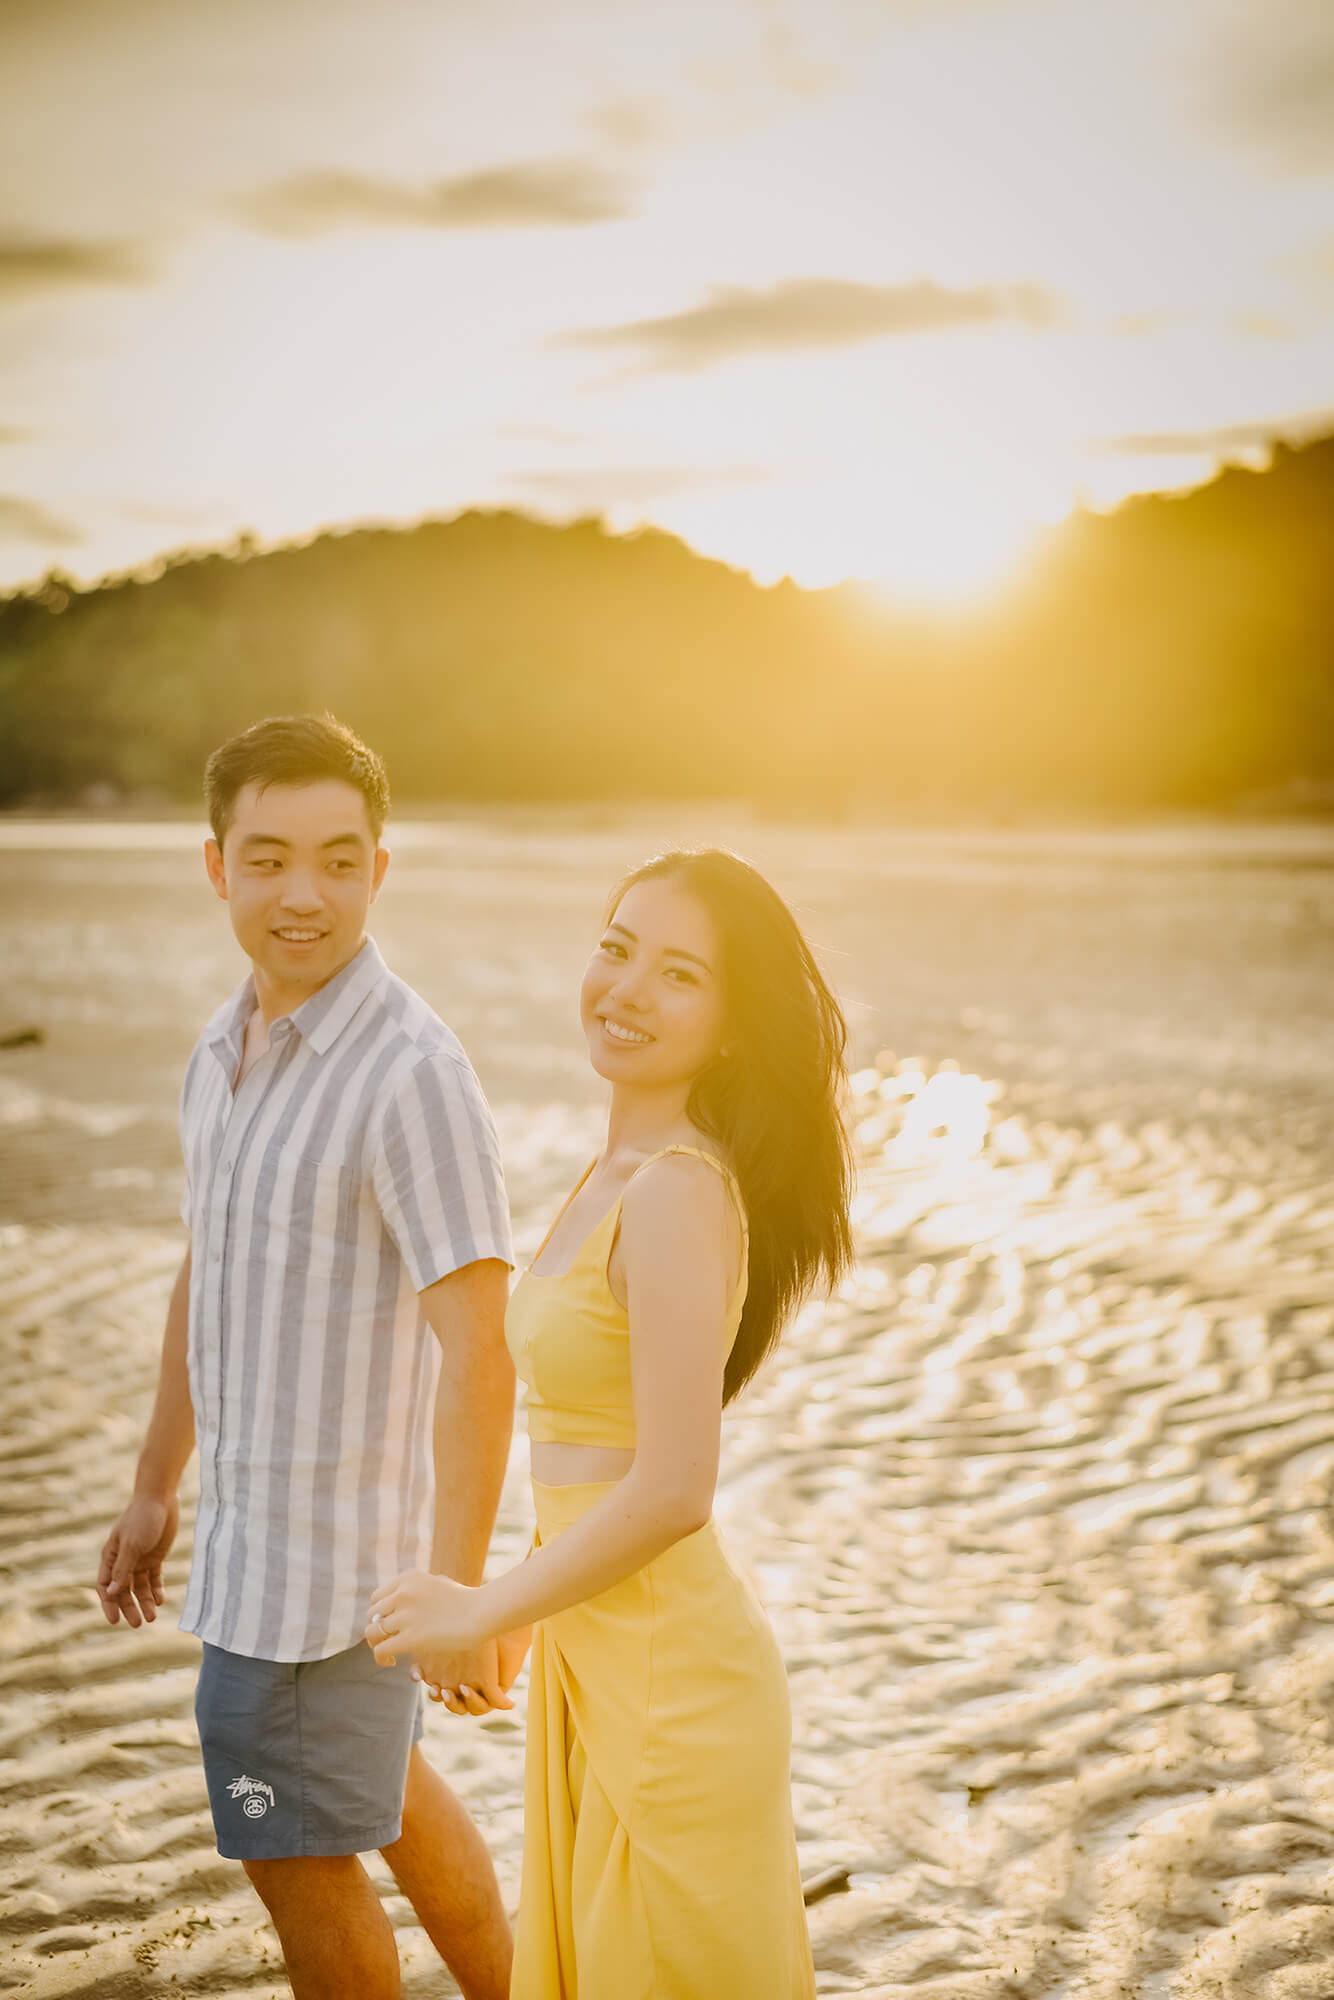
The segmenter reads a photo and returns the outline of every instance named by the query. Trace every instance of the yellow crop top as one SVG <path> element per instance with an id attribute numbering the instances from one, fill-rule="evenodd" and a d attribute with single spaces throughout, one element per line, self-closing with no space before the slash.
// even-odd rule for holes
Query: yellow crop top
<path id="1" fill-rule="evenodd" d="M 637 1442 L 632 1400 L 628 1313 L 611 1291 L 607 1270 L 624 1194 L 583 1241 L 567 1271 L 548 1275 L 525 1271 L 510 1298 L 505 1327 L 507 1343 L 526 1389 L 529 1435 L 533 1441 L 634 1448 Z M 747 1284 L 747 1226 L 733 1178 L 720 1160 L 699 1148 L 673 1145 L 650 1157 L 653 1161 L 671 1154 L 687 1154 L 707 1160 L 724 1176 L 740 1215 L 743 1234 L 742 1269 L 727 1313 L 726 1350 L 729 1354 L 741 1319 Z M 555 1218 L 537 1257 L 592 1171 L 591 1164 Z"/>

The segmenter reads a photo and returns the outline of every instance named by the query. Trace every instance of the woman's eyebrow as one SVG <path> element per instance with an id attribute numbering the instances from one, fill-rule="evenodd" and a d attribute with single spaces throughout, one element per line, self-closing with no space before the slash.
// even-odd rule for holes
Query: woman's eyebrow
<path id="1" fill-rule="evenodd" d="M 682 948 L 663 947 L 663 955 L 687 959 L 711 973 L 713 969 L 705 959 Z M 616 931 L 634 943 L 639 941 L 635 933 L 621 923 L 613 921 L 606 926 L 607 930 Z"/>

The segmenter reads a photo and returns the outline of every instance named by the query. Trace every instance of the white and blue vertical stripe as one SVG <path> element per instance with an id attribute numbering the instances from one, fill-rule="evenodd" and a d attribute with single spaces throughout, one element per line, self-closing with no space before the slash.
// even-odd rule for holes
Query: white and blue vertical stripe
<path id="1" fill-rule="evenodd" d="M 180 1107 L 187 1180 L 183 1214 L 192 1235 L 189 1372 L 200 1460 L 200 1499 L 182 1628 L 234 1653 L 287 1662 L 326 1657 L 358 1642 L 376 1583 L 429 1560 L 434 1489 L 431 1422 L 440 1355 L 417 1294 L 453 1270 L 488 1257 L 513 1262 L 496 1128 L 477 1079 L 455 1036 L 366 942 L 352 963 L 290 1015 L 272 1023 L 268 1049 L 232 1093 L 255 991 L 249 980 L 207 1026 L 188 1064 Z"/>

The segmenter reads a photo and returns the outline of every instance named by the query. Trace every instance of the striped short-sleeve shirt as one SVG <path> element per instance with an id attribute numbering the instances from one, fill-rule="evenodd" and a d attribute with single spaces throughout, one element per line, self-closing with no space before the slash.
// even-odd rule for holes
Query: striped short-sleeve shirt
<path id="1" fill-rule="evenodd" d="M 230 1652 L 284 1662 L 324 1658 L 357 1643 L 376 1583 L 429 1561 L 434 1493 L 431 1422 L 440 1355 L 417 1294 L 448 1273 L 480 1259 L 513 1260 L 496 1130 L 478 1080 L 455 1036 L 411 989 L 391 973 L 369 939 L 349 965 L 288 1016 L 271 1023 L 268 1048 L 234 1090 L 255 989 L 250 981 L 213 1017 L 190 1058 L 181 1097 L 181 1126 L 187 1183 L 182 1213 L 191 1232 L 189 1376 L 200 1461 L 200 1499 L 182 1628 Z"/>

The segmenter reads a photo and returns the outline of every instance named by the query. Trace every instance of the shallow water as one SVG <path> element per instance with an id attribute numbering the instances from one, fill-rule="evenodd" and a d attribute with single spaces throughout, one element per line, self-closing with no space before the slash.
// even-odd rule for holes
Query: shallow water
<path id="1" fill-rule="evenodd" d="M 573 1017 L 577 975 L 609 881 L 666 838 L 724 838 L 763 864 L 801 909 L 850 1008 L 862 1172 L 858 1268 L 838 1300 L 804 1313 L 780 1361 L 728 1417 L 718 1517 L 768 1602 L 792 1673 L 795 1802 L 804 1870 L 845 1862 L 853 1887 L 810 1913 L 821 1991 L 963 2000 L 1329 2000 L 1334 1991 L 1334 1540 L 1329 1501 L 1334 1462 L 1334 1023 L 1334 831 L 1202 824 L 1058 834 L 782 828 L 690 813 L 495 815 L 403 828 L 375 928 L 387 956 L 461 1032 L 497 1105 L 521 1243 L 528 1248 L 597 1135 L 597 1100 Z M 193 1033 L 239 974 L 235 948 L 197 862 L 195 828 L 0 824 L 0 1035 L 33 1025 L 46 1039 L 0 1053 L 0 1387 L 0 1538 L 8 1587 L 0 1620 L 0 1739 L 7 1753 L 2 1982 L 37 1995 L 281 1992 L 272 1941 L 235 1869 L 214 1854 L 189 1715 L 196 1645 L 165 1623 L 138 1635 L 103 1626 L 86 1583 L 143 1430 L 169 1273 L 179 1256 L 174 1098 Z M 512 1900 L 519 1881 L 521 1718 L 468 1725 L 432 1712 L 427 1746 L 478 1814 Z M 502 1565 L 527 1542 L 523 1441 L 518 1442 L 496 1543 Z M 409 1994 L 451 1990 L 397 1899 Z"/>

